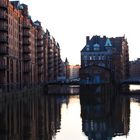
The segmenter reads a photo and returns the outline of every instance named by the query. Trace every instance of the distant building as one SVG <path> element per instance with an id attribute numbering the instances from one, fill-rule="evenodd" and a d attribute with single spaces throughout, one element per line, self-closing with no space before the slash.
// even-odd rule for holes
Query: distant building
<path id="1" fill-rule="evenodd" d="M 66 74 L 66 79 L 68 80 L 70 77 L 70 71 L 69 66 L 70 66 L 67 58 L 66 57 L 64 64 L 65 64 Z"/>
<path id="2" fill-rule="evenodd" d="M 138 58 L 138 59 L 134 61 L 130 61 L 130 76 L 133 77 L 140 77 L 140 58 Z"/>
<path id="3" fill-rule="evenodd" d="M 79 73 L 80 65 L 71 65 L 69 66 L 70 72 L 70 79 L 74 79 L 79 78 Z"/>
<path id="4" fill-rule="evenodd" d="M 62 59 L 60 59 L 59 70 L 59 74 L 57 78 L 57 81 L 65 81 L 66 79 L 66 67 L 65 62 L 62 61 Z"/>
<path id="5" fill-rule="evenodd" d="M 93 36 L 90 40 L 90 38 L 88 35 L 86 38 L 86 44 L 84 48 L 82 49 L 81 54 L 81 67 L 80 74 L 81 82 L 92 84 L 93 83 L 103 83 L 114 82 L 118 83 L 122 80 L 126 79 L 129 75 L 129 58 L 128 45 L 127 40 L 123 37 L 109 38 L 105 36 L 102 37 L 98 36 Z"/>

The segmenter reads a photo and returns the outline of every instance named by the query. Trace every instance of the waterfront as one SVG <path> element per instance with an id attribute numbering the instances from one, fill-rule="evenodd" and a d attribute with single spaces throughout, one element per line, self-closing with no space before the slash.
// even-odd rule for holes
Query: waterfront
<path id="1" fill-rule="evenodd" d="M 136 95 L 135 96 L 117 95 L 118 91 L 109 88 L 105 91 L 103 91 L 107 88 L 97 88 L 96 91 L 97 94 L 92 94 L 88 96 L 84 94 L 82 95 L 65 95 L 57 96 L 59 95 L 34 94 L 26 95 L 22 97 L 17 98 L 7 99 L 1 100 L 0 105 L 0 139 L 5 140 L 72 140 L 112 140 L 139 140 L 140 136 L 139 132 L 140 128 L 139 117 L 140 119 L 140 96 Z M 70 91 L 74 91 L 72 86 Z M 116 92 L 114 97 L 113 93 Z M 81 92 L 86 92 L 82 90 Z M 89 88 L 87 92 L 88 93 Z"/>

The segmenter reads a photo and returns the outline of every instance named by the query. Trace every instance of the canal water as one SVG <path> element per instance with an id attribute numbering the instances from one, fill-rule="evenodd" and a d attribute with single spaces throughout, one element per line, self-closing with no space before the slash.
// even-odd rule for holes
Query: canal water
<path id="1" fill-rule="evenodd" d="M 33 94 L 16 97 L 6 98 L 0 100 L 0 140 L 140 140 L 140 95 L 133 95 L 117 94 L 121 92 L 120 91 L 108 86 L 106 87 L 100 87 L 88 88 L 70 87 L 71 95 L 62 94 L 60 95 L 55 93 L 53 94 Z M 80 95 L 73 94 L 78 91 L 79 90 Z M 132 85 L 131 90 L 133 90 L 136 88 Z"/>

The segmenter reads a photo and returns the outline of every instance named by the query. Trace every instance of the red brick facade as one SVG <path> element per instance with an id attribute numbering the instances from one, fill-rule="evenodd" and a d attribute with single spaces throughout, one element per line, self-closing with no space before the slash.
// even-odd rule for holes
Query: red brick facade
<path id="1" fill-rule="evenodd" d="M 0 3 L 0 90 L 10 91 L 27 87 L 35 86 L 49 80 L 56 80 L 59 75 L 59 71 L 61 65 L 60 50 L 59 44 L 55 40 L 50 34 L 47 29 L 45 33 L 39 21 L 33 22 L 28 13 L 28 6 L 24 4 L 21 4 L 17 1 L 1 0 Z"/>

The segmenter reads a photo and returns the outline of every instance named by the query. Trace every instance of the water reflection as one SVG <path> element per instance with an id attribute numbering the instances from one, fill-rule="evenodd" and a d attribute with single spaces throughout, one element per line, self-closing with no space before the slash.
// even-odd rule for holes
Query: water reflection
<path id="1" fill-rule="evenodd" d="M 130 130 L 134 132 L 130 129 L 130 101 L 135 102 L 140 102 L 140 97 L 136 96 L 132 98 L 124 96 L 119 95 L 120 91 L 112 86 L 108 85 L 103 85 L 89 88 L 81 87 L 80 91 L 81 95 L 71 96 L 46 95 L 38 94 L 32 94 L 27 96 L 15 97 L 5 98 L 0 100 L 0 140 L 62 140 L 72 140 L 70 139 L 79 140 L 109 140 L 114 139 L 115 136 L 120 136 L 118 139 L 120 140 L 122 136 L 128 136 L 129 139 Z M 131 111 L 134 114 L 131 118 L 135 119 L 134 107 Z M 132 119 L 131 124 L 133 124 Z M 140 110 L 138 106 L 138 110 Z M 73 89 L 70 90 L 73 91 Z"/>
<path id="2" fill-rule="evenodd" d="M 60 121 L 61 123 L 61 104 L 65 101 L 68 105 L 69 99 L 67 98 L 59 97 L 55 98 L 50 96 L 50 97 L 38 95 L 31 95 L 27 97 L 26 97 L 10 99 L 4 100 L 0 102 L 0 139 L 3 140 L 52 140 L 52 137 L 60 130 L 61 126 Z"/>
<path id="3" fill-rule="evenodd" d="M 75 95 L 79 94 L 79 85 L 70 85 L 72 86 L 68 85 L 48 85 L 46 90 L 45 88 L 45 92 L 46 94 L 57 95 L 67 95 L 68 94 Z"/>
<path id="4" fill-rule="evenodd" d="M 101 87 L 97 87 L 93 89 L 95 90 L 87 91 L 92 94 L 85 95 L 85 94 L 80 96 L 81 109 L 82 125 L 82 129 L 85 134 L 88 138 L 88 140 L 109 140 L 113 138 L 111 137 L 117 136 L 128 135 L 129 130 L 129 126 L 130 106 L 130 102 L 129 98 L 124 98 L 120 96 L 116 96 L 116 89 L 110 88 L 102 86 L 99 86 Z"/>
<path id="5" fill-rule="evenodd" d="M 137 94 L 137 98 L 139 98 L 138 95 L 140 95 L 140 85 L 130 85 L 130 89 L 131 95 L 135 95 L 136 96 Z"/>

